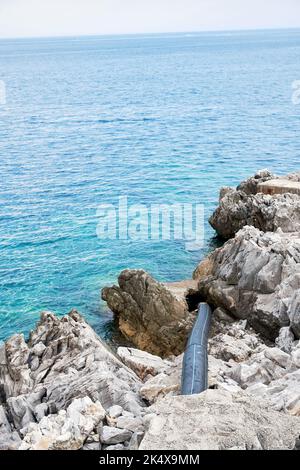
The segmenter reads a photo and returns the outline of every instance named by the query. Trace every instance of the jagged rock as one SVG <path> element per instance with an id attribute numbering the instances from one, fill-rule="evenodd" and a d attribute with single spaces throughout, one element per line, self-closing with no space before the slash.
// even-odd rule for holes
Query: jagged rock
<path id="1" fill-rule="evenodd" d="M 142 431 L 143 431 L 143 422 L 141 418 L 139 417 L 132 417 L 120 416 L 117 420 L 116 427 L 122 429 L 126 429 L 133 432 Z"/>
<path id="2" fill-rule="evenodd" d="M 217 358 L 221 358 L 228 362 L 231 358 L 232 359 L 237 362 L 241 362 L 247 359 L 252 353 L 252 349 L 242 340 L 234 340 L 231 336 L 227 335 L 219 335 L 213 339 L 215 339 L 214 343 L 210 347 L 210 351 L 213 356 Z"/>
<path id="3" fill-rule="evenodd" d="M 128 450 L 138 450 L 141 442 L 144 436 L 144 432 L 135 432 L 132 436 L 128 446 Z"/>
<path id="4" fill-rule="evenodd" d="M 105 416 L 105 410 L 99 402 L 93 403 L 89 397 L 78 399 L 74 399 L 66 410 L 62 410 L 56 415 L 50 415 L 44 418 L 38 423 L 30 423 L 25 434 L 19 450 L 77 450 L 82 447 L 87 437 L 98 424 Z"/>
<path id="5" fill-rule="evenodd" d="M 214 251 L 209 257 L 212 266 L 211 274 L 207 277 L 199 280 L 199 291 L 203 298 L 216 307 L 222 308 L 236 318 L 247 319 L 250 325 L 257 331 L 273 341 L 277 338 L 281 328 L 290 325 L 295 335 L 299 335 L 299 329 L 298 304 L 295 300 L 295 293 L 300 287 L 300 233 L 285 234 L 280 231 L 273 233 L 263 233 L 253 227 L 246 227 L 236 234 L 235 238 L 230 240 L 221 248 Z"/>
<path id="6" fill-rule="evenodd" d="M 192 327 L 195 314 L 189 312 L 187 302 L 177 297 L 165 286 L 156 281 L 147 273 L 141 270 L 125 270 L 120 275 L 118 281 L 120 285 L 102 289 L 102 297 L 118 319 L 120 329 L 124 336 L 140 349 L 165 357 L 172 355 L 178 355 L 183 352 L 188 334 Z"/>
<path id="7" fill-rule="evenodd" d="M 291 299 L 291 301 L 288 307 L 288 316 L 290 320 L 290 323 L 291 329 L 297 338 L 300 338 L 300 291 L 295 291 Z"/>
<path id="8" fill-rule="evenodd" d="M 17 432 L 13 430 L 13 429 L 9 421 L 4 407 L 0 405 L 0 450 L 17 450 L 21 443 L 21 439 Z"/>
<path id="9" fill-rule="evenodd" d="M 292 349 L 295 339 L 290 327 L 284 327 L 280 330 L 279 335 L 276 340 L 276 344 L 278 348 L 282 349 L 285 352 L 290 353 Z"/>
<path id="10" fill-rule="evenodd" d="M 240 229 L 247 225 L 253 226 L 263 231 L 276 231 L 279 227 L 285 232 L 294 232 L 300 230 L 300 196 L 298 195 L 289 193 L 276 195 L 268 195 L 259 193 L 259 185 L 263 182 L 277 178 L 266 170 L 264 170 L 248 180 L 240 184 L 236 190 L 221 192 L 219 206 L 210 219 L 210 223 L 220 236 L 226 239 L 233 237 Z M 296 175 L 285 177 L 287 178 L 296 178 Z"/>
<path id="11" fill-rule="evenodd" d="M 236 320 L 225 311 L 221 308 L 218 308 L 214 310 L 213 315 L 213 319 L 218 321 L 219 322 L 230 323 L 234 323 L 235 321 Z"/>
<path id="12" fill-rule="evenodd" d="M 186 302 L 189 296 L 192 296 L 197 294 L 197 282 L 193 279 L 187 279 L 189 280 L 185 280 L 176 282 L 170 282 L 162 283 L 162 285 L 166 287 L 179 301 Z"/>
<path id="13" fill-rule="evenodd" d="M 180 387 L 180 379 L 179 374 L 182 370 L 178 370 L 175 374 L 169 375 L 165 373 L 161 373 L 156 376 L 151 378 L 141 387 L 140 392 L 142 398 L 151 404 L 155 402 L 158 398 L 161 398 L 173 392 L 179 393 Z"/>
<path id="14" fill-rule="evenodd" d="M 101 434 L 100 439 L 102 443 L 107 445 L 116 444 L 122 443 L 132 438 L 132 432 L 128 430 L 124 429 L 120 429 L 115 427 L 104 426 Z"/>
<path id="15" fill-rule="evenodd" d="M 2 389 L 5 397 L 16 396 L 27 393 L 33 387 L 33 381 L 30 375 L 28 365 L 30 351 L 24 339 L 24 336 L 16 334 L 9 339 L 0 349 L 0 383 L 3 384 Z"/>
<path id="16" fill-rule="evenodd" d="M 76 438 L 74 443 L 71 437 L 58 435 L 59 439 L 67 439 L 59 444 L 53 443 L 53 438 L 48 436 L 52 429 L 50 425 L 57 427 L 56 419 L 60 411 L 68 411 L 69 427 L 72 431 L 72 418 L 70 406 L 74 401 L 88 396 L 94 403 L 99 402 L 107 409 L 114 405 L 119 405 L 123 409 L 139 415 L 144 405 L 138 393 L 142 383 L 135 373 L 123 363 L 93 331 L 75 310 L 68 316 L 60 319 L 48 312 L 44 312 L 39 323 L 26 344 L 22 335 L 15 335 L 0 348 L 0 374 L 1 396 L 8 410 L 15 429 L 28 437 L 23 442 L 24 448 L 39 447 L 66 447 L 70 444 L 73 449 L 82 442 Z M 47 437 L 41 437 L 41 430 L 45 423 L 49 424 Z M 32 368 L 33 358 L 38 358 L 40 366 Z M 31 436 L 28 430 L 31 429 Z"/>
<path id="17" fill-rule="evenodd" d="M 17 397 L 12 397 L 7 400 L 7 404 L 13 420 L 14 424 L 17 429 L 21 429 L 31 422 L 33 422 L 37 419 L 38 420 L 40 408 L 38 408 L 44 396 L 45 396 L 46 390 L 42 385 L 36 387 L 35 391 L 29 394 L 25 395 L 20 395 Z"/>
<path id="18" fill-rule="evenodd" d="M 168 363 L 159 357 L 143 351 L 136 349 L 125 347 L 119 347 L 117 351 L 118 355 L 124 363 L 133 370 L 143 380 L 149 375 L 154 376 L 163 371 L 172 363 Z"/>
<path id="19" fill-rule="evenodd" d="M 180 394 L 181 384 L 183 355 L 182 355 L 175 358 L 171 366 L 165 369 L 165 372 L 161 373 L 154 377 L 149 378 L 140 389 L 140 396 L 150 404 L 152 404 L 167 396 L 175 396 Z M 239 385 L 233 381 L 230 374 L 233 366 L 222 360 L 209 355 L 208 358 L 208 384 L 209 388 L 221 388 L 233 391 L 236 391 L 240 389 Z M 240 331 L 237 326 L 237 331 Z M 257 340 L 254 337 L 254 342 Z"/>
<path id="20" fill-rule="evenodd" d="M 226 371 L 227 376 L 231 377 L 237 384 L 249 393 L 261 397 L 265 400 L 269 401 L 274 409 L 280 411 L 286 411 L 291 414 L 296 415 L 300 415 L 300 346 L 298 343 L 293 349 L 291 355 L 277 348 L 264 347 L 257 350 L 248 360 L 241 364 L 233 365 L 230 370 Z"/>
<path id="21" fill-rule="evenodd" d="M 139 449 L 144 450 L 219 450 L 236 448 L 264 450 L 281 449 L 293 449 L 300 430 L 300 419 L 286 414 L 277 412 L 253 397 L 241 392 L 233 394 L 223 390 L 209 390 L 199 395 L 169 397 L 159 401 L 148 410 L 156 415 L 149 419 L 148 427 Z"/>
<path id="22" fill-rule="evenodd" d="M 248 332 L 248 331 L 244 329 L 244 324 L 242 320 L 233 324 L 222 325 L 220 329 L 222 331 L 213 336 L 209 341 L 209 345 L 208 350 L 211 356 L 218 359 L 221 359 L 226 362 L 232 360 L 236 362 L 242 362 L 248 359 L 258 347 L 261 343 L 257 335 L 255 335 L 253 331 Z"/>
<path id="23" fill-rule="evenodd" d="M 273 180 L 277 178 L 274 174 L 267 169 L 263 169 L 263 170 L 258 171 L 255 175 L 240 183 L 237 188 L 238 191 L 241 191 L 248 195 L 255 194 L 256 194 L 260 191 L 258 189 L 259 185 L 268 181 Z"/>
<path id="24" fill-rule="evenodd" d="M 290 356 L 286 353 L 277 348 L 266 348 L 264 350 L 252 356 L 250 360 L 242 363 L 233 368 L 230 376 L 244 389 L 255 383 L 269 384 L 273 380 L 284 377 L 292 364 Z"/>
<path id="25" fill-rule="evenodd" d="M 290 373 L 286 373 L 282 378 L 272 381 L 267 385 L 259 382 L 247 388 L 247 392 L 270 402 L 273 408 L 278 411 L 285 411 L 295 416 L 300 416 L 300 369 Z"/>

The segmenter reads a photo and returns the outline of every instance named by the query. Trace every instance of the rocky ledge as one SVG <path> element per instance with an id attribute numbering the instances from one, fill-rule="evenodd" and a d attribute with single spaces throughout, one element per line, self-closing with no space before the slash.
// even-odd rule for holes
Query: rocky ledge
<path id="1" fill-rule="evenodd" d="M 293 342 L 288 353 L 272 345 L 268 345 L 243 321 L 231 321 L 216 312 L 209 347 L 209 390 L 201 395 L 187 397 L 179 396 L 182 362 L 182 355 L 166 359 L 132 348 L 120 347 L 115 354 L 99 339 L 78 313 L 73 311 L 61 320 L 48 312 L 42 314 L 40 322 L 26 344 L 22 335 L 15 335 L 2 346 L 0 371 L 1 377 L 0 438 L 1 449 L 40 450 L 75 450 L 200 449 L 294 449 L 300 434 L 299 380 L 300 346 L 298 341 Z"/>
<path id="2" fill-rule="evenodd" d="M 118 320 L 119 329 L 127 339 L 139 348 L 164 357 L 174 354 L 180 354 L 184 348 L 187 336 L 195 320 L 195 303 L 194 299 L 197 283 L 192 280 L 177 284 L 162 284 L 153 279 L 149 274 L 142 270 L 125 270 L 119 275 L 118 285 L 102 289 L 102 299 L 106 301 Z"/>
<path id="3" fill-rule="evenodd" d="M 50 312 L 42 313 L 40 321 L 26 342 L 22 335 L 14 335 L 0 349 L 0 449 L 52 450 L 63 449 L 82 450 L 181 449 L 185 450 L 222 449 L 298 449 L 300 445 L 300 346 L 299 270 L 300 248 L 297 194 L 269 195 L 258 193 L 260 184 L 275 178 L 266 170 L 243 182 L 237 190 L 222 191 L 221 206 L 213 217 L 220 226 L 226 220 L 226 237 L 234 236 L 199 264 L 191 280 L 170 284 L 161 284 L 143 270 L 127 270 L 121 273 L 117 285 L 103 289 L 102 295 L 115 315 L 122 333 L 133 347 L 119 347 L 115 353 L 100 339 L 76 311 L 60 319 Z M 208 350 L 208 390 L 200 395 L 180 396 L 183 351 L 195 318 L 197 303 L 207 301 L 213 307 L 213 318 Z M 233 211 L 231 201 L 230 196 L 239 200 Z M 287 177 L 298 181 L 298 175 Z"/>
<path id="4" fill-rule="evenodd" d="M 300 231 L 300 195 L 294 193 L 293 183 L 300 182 L 300 174 L 294 174 L 283 177 L 285 181 L 291 181 L 291 192 L 285 184 L 285 193 L 282 188 L 279 194 L 265 194 L 263 188 L 263 183 L 280 178 L 266 170 L 262 170 L 254 176 L 243 182 L 235 189 L 230 187 L 221 189 L 220 194 L 219 206 L 210 219 L 210 223 L 220 236 L 226 239 L 233 237 L 240 229 L 247 225 L 253 226 L 263 231 L 274 231 L 280 228 L 285 232 L 289 232 Z"/>

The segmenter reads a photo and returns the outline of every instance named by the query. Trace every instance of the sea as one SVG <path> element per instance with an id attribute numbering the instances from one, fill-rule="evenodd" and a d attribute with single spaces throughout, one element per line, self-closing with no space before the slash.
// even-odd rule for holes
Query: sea
<path id="1" fill-rule="evenodd" d="M 258 31 L 22 39 L 0 40 L 0 341 L 20 331 L 27 337 L 44 309 L 62 316 L 76 307 L 103 338 L 110 338 L 114 327 L 111 313 L 101 299 L 100 292 L 103 287 L 117 282 L 118 274 L 125 268 L 144 269 L 160 281 L 176 281 L 190 278 L 198 262 L 219 243 L 208 223 L 208 217 L 216 207 L 220 186 L 234 186 L 260 169 L 266 168 L 278 174 L 300 170 L 300 101 L 298 92 L 300 87 L 300 30 L 262 30 Z M 127 198 L 128 206 L 141 205 L 148 208 L 153 204 L 198 204 L 204 206 L 205 218 L 204 243 L 196 250 L 188 250 L 182 239 L 115 239 L 98 236 L 99 207 L 116 207 L 120 198 Z"/>

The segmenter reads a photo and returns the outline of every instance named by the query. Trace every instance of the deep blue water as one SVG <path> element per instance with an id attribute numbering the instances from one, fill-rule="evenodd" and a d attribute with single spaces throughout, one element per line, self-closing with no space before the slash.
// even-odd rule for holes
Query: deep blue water
<path id="1" fill-rule="evenodd" d="M 207 218 L 217 204 L 218 190 L 221 185 L 233 185 L 262 167 L 283 173 L 299 169 L 300 107 L 292 104 L 292 82 L 300 79 L 300 31 L 270 31 L 265 32 L 222 33 L 53 39 L 0 40 L 0 79 L 6 82 L 7 104 L 0 106 L 0 246 L 0 340 L 17 331 L 29 332 L 43 308 L 63 315 L 75 306 L 101 334 L 106 335 L 111 316 L 100 300 L 100 288 L 116 280 L 118 272 L 127 267 L 144 268 L 161 280 L 177 280 L 190 277 L 197 262 L 212 246 L 213 231 L 207 226 L 205 248 L 197 252 L 187 252 L 183 242 L 165 242 L 102 241 L 96 235 L 98 204 L 116 202 L 120 195 L 127 195 L 131 203 L 153 203 L 196 202 L 205 204 Z"/>

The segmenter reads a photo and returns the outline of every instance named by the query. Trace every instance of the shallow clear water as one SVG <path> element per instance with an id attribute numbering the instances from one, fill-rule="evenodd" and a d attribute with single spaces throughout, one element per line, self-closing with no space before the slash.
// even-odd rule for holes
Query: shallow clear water
<path id="1" fill-rule="evenodd" d="M 64 314 L 76 306 L 102 335 L 109 334 L 110 314 L 100 300 L 99 289 L 115 280 L 119 272 L 126 267 L 144 268 L 161 280 L 177 280 L 189 277 L 198 261 L 212 246 L 213 231 L 206 226 L 206 248 L 197 252 L 187 252 L 183 242 L 135 242 L 98 240 L 96 233 L 98 204 L 117 202 L 119 195 L 128 195 L 130 203 L 149 203 L 197 202 L 205 204 L 207 218 L 217 204 L 218 190 L 221 185 L 234 185 L 258 169 L 267 167 L 279 174 L 299 169 L 300 106 L 292 105 L 292 82 L 300 79 L 300 31 L 262 32 L 56 39 L 0 40 L 0 79 L 6 82 L 7 104 L 0 106 L 0 245 L 0 340 L 17 331 L 29 332 L 43 308 Z"/>

